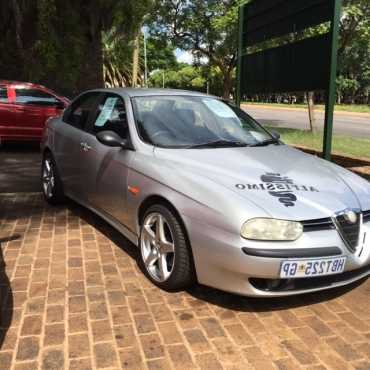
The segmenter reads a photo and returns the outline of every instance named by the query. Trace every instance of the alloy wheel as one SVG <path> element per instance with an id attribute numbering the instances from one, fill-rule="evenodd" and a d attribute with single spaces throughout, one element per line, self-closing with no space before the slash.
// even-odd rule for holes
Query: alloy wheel
<path id="1" fill-rule="evenodd" d="M 140 239 L 142 259 L 148 272 L 153 279 L 159 282 L 164 282 L 169 278 L 174 268 L 175 256 L 175 243 L 170 224 L 162 214 L 158 213 L 150 213 L 145 218 L 142 226 Z"/>
<path id="2" fill-rule="evenodd" d="M 47 198 L 51 198 L 53 195 L 55 183 L 54 171 L 53 170 L 53 165 L 50 159 L 46 158 L 44 161 L 42 177 L 42 181 L 43 189 L 44 193 Z"/>

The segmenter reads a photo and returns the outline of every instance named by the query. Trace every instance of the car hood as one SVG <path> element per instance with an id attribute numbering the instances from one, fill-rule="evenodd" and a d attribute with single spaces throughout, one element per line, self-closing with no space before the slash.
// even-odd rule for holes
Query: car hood
<path id="1" fill-rule="evenodd" d="M 265 212 L 267 216 L 285 219 L 303 220 L 330 217 L 335 212 L 350 208 L 370 209 L 370 184 L 361 178 L 338 166 L 285 145 L 271 145 L 263 147 L 201 149 L 155 149 L 155 155 L 164 165 L 172 167 L 172 178 L 181 178 L 186 179 L 187 185 L 191 180 L 193 187 L 187 187 L 190 198 L 198 185 L 203 188 L 202 179 L 207 183 L 209 187 L 216 186 L 203 197 L 215 196 L 215 189 L 220 186 L 223 190 L 219 192 L 219 197 L 228 196 L 233 200 L 238 193 L 237 199 L 243 198 Z M 209 203 L 213 202 L 218 203 L 218 199 L 209 199 Z"/>

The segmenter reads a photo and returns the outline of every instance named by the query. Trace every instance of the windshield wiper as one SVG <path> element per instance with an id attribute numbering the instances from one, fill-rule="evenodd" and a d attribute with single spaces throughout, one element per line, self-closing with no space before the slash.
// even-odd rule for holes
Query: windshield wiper
<path id="1" fill-rule="evenodd" d="M 248 144 L 240 141 L 234 141 L 222 139 L 218 139 L 220 140 L 216 140 L 208 142 L 198 144 L 190 145 L 186 147 L 191 149 L 196 148 L 200 148 L 227 147 L 243 147 L 248 146 Z"/>
<path id="2" fill-rule="evenodd" d="M 266 146 L 272 144 L 280 144 L 279 140 L 275 139 L 271 138 L 273 139 L 268 139 L 257 143 L 255 144 L 250 145 L 251 147 L 255 147 Z"/>

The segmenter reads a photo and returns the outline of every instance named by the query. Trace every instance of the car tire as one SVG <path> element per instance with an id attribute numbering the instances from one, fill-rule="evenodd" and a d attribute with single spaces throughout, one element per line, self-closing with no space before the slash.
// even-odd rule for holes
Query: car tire
<path id="1" fill-rule="evenodd" d="M 146 276 L 156 285 L 162 289 L 168 291 L 178 291 L 186 288 L 192 285 L 195 281 L 195 271 L 190 247 L 182 224 L 177 215 L 168 207 L 164 205 L 156 204 L 147 209 L 141 222 L 139 243 L 140 251 L 140 264 Z M 157 229 L 157 225 L 163 225 L 161 226 Z"/>
<path id="2" fill-rule="evenodd" d="M 51 153 L 45 153 L 43 157 L 41 169 L 41 175 L 42 191 L 45 199 L 49 204 L 54 205 L 62 204 L 65 200 L 63 186 L 58 170 L 54 159 Z"/>

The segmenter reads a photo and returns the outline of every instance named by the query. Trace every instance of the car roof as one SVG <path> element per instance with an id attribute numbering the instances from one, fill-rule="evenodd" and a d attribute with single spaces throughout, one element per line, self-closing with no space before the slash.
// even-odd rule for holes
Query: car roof
<path id="1" fill-rule="evenodd" d="M 42 85 L 32 83 L 28 82 L 24 82 L 12 80 L 0 80 L 0 85 L 5 86 L 3 85 L 11 86 L 15 86 L 25 88 L 38 88 L 46 90 L 50 90 L 49 89 Z"/>
<path id="2" fill-rule="evenodd" d="M 113 92 L 119 94 L 124 94 L 130 97 L 153 96 L 163 95 L 164 96 L 172 95 L 181 96 L 206 96 L 210 97 L 211 96 L 200 92 L 194 91 L 176 89 L 146 88 L 108 88 L 104 89 L 98 89 L 94 91 Z"/>

